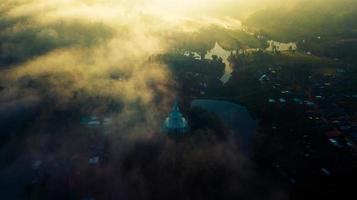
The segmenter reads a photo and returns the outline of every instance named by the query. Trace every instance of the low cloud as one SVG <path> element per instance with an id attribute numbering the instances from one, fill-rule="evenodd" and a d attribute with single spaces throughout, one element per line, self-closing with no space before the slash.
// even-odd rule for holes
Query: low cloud
<path id="1" fill-rule="evenodd" d="M 26 131 L 26 139 L 22 157 L 27 162 L 39 159 L 43 160 L 51 172 L 48 182 L 57 185 L 67 181 L 63 175 L 74 173 L 75 187 L 83 197 L 94 187 L 93 195 L 99 195 L 108 190 L 112 198 L 101 196 L 97 199 L 143 199 L 159 197 L 175 197 L 176 185 L 173 175 L 177 172 L 173 169 L 174 144 L 172 140 L 161 134 L 162 122 L 170 109 L 173 97 L 176 95 L 174 78 L 167 65 L 150 61 L 150 56 L 166 52 L 172 49 L 172 44 L 176 44 L 177 35 L 186 35 L 212 25 L 227 27 L 236 27 L 240 24 L 232 17 L 228 24 L 219 19 L 210 22 L 210 17 L 203 17 L 199 20 L 191 18 L 178 22 L 163 19 L 159 12 L 142 12 L 151 1 L 113 1 L 75 0 L 56 1 L 42 0 L 5 0 L 0 9 L 0 120 L 8 117 L 10 112 L 14 119 L 18 113 L 32 113 Z M 227 198 L 245 197 L 253 195 L 251 199 L 261 199 L 262 195 L 254 193 L 258 190 L 263 190 L 269 197 L 277 195 L 268 191 L 269 186 L 265 183 L 260 184 L 253 168 L 231 140 L 224 142 L 218 140 L 208 131 L 201 132 L 179 145 L 183 151 L 181 176 L 178 180 L 185 193 L 179 194 L 185 199 L 192 197 L 200 198 L 204 191 L 214 195 L 214 186 L 218 180 L 218 191 L 227 191 Z M 114 122 L 108 128 L 110 132 L 109 136 L 98 136 L 97 132 L 80 125 L 78 118 L 84 115 L 102 116 L 110 115 Z M 93 146 L 105 146 L 99 151 L 105 151 L 111 163 L 100 166 L 95 175 L 87 162 Z M 77 165 L 73 171 L 60 167 L 73 161 Z M 47 195 L 58 195 L 59 188 L 48 188 Z M 184 184 L 195 185 L 196 179 L 202 182 L 195 188 L 186 188 Z M 167 186 L 169 192 L 153 193 L 162 191 Z M 255 191 L 245 190 L 252 187 Z M 114 180 L 113 174 L 117 175 Z M 167 42 L 170 37 L 172 41 Z"/>

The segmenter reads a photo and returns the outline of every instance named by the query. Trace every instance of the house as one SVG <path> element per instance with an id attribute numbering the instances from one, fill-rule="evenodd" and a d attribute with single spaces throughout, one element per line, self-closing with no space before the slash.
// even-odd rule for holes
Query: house
<path id="1" fill-rule="evenodd" d="M 333 130 L 328 132 L 327 131 L 326 136 L 329 138 L 331 138 L 340 136 L 342 134 L 341 131 L 340 131 L 336 129 Z"/>
<path id="2" fill-rule="evenodd" d="M 263 83 L 271 80 L 270 79 L 266 74 L 263 74 L 259 79 L 260 82 Z"/>

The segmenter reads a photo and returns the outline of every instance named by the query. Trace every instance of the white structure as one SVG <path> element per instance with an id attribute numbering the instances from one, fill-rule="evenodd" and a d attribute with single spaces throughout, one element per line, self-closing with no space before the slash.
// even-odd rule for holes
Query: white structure
<path id="1" fill-rule="evenodd" d="M 176 99 L 175 102 L 171 112 L 167 118 L 166 119 L 164 125 L 165 131 L 169 134 L 183 134 L 187 132 L 188 130 L 188 125 L 187 121 L 183 116 L 179 109 L 179 107 Z"/>
<path id="2" fill-rule="evenodd" d="M 270 79 L 266 74 L 263 74 L 259 79 L 260 82 L 263 83 L 271 80 Z"/>

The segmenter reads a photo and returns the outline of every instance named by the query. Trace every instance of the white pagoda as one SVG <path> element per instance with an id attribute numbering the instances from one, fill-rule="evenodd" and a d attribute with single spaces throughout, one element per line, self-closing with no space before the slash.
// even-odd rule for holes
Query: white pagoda
<path id="1" fill-rule="evenodd" d="M 168 117 L 166 118 L 164 126 L 165 130 L 168 134 L 173 134 L 178 135 L 186 133 L 188 130 L 188 125 L 187 121 L 183 116 L 179 109 L 178 103 L 176 99 L 172 109 L 172 110 Z"/>

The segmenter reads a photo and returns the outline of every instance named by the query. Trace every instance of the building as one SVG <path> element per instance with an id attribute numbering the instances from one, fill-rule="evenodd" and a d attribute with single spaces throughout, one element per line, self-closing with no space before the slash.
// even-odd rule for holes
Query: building
<path id="1" fill-rule="evenodd" d="M 165 131 L 169 134 L 183 134 L 187 132 L 188 130 L 188 125 L 187 121 L 183 116 L 179 109 L 178 103 L 176 99 L 172 109 L 172 110 L 169 115 L 166 119 L 164 125 Z"/>

